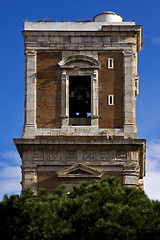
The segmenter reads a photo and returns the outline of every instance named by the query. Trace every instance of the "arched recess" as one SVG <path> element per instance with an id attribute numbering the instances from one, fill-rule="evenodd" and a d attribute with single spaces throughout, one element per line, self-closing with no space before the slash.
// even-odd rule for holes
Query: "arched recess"
<path id="1" fill-rule="evenodd" d="M 96 126 L 98 127 L 98 70 L 100 67 L 100 62 L 93 58 L 88 56 L 82 55 L 74 55 L 60 61 L 59 65 L 62 71 L 62 88 L 61 107 L 62 111 L 61 113 L 62 123 L 62 127 L 71 126 Z M 72 102 L 75 104 L 70 103 Z"/>
<path id="2" fill-rule="evenodd" d="M 88 56 L 82 55 L 73 55 L 75 56 L 70 56 L 67 58 L 60 61 L 59 64 L 60 68 L 65 69 L 79 67 L 81 69 L 93 68 L 94 69 L 99 69 L 100 65 L 100 62 L 93 58 Z"/>

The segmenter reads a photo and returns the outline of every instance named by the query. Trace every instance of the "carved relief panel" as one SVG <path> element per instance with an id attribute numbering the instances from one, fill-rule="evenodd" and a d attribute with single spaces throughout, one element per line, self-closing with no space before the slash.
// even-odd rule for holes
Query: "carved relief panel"
<path id="1" fill-rule="evenodd" d="M 123 161 L 123 160 L 127 159 L 127 152 L 123 151 L 116 151 L 116 159 L 119 160 Z"/>
<path id="2" fill-rule="evenodd" d="M 34 151 L 33 156 L 33 160 L 35 161 L 39 161 L 44 159 L 44 154 L 42 150 L 38 150 L 40 151 Z"/>
<path id="3" fill-rule="evenodd" d="M 66 153 L 67 164 L 74 164 L 77 160 L 77 151 L 72 150 L 68 150 Z"/>
<path id="4" fill-rule="evenodd" d="M 61 158 L 61 156 L 60 151 L 56 150 L 53 151 L 49 151 L 49 159 L 50 161 L 54 161 L 55 163 L 58 162 L 58 164 Z"/>
<path id="5" fill-rule="evenodd" d="M 89 161 L 94 160 L 94 152 L 92 151 L 85 150 L 87 151 L 83 151 L 83 160 L 85 161 Z"/>

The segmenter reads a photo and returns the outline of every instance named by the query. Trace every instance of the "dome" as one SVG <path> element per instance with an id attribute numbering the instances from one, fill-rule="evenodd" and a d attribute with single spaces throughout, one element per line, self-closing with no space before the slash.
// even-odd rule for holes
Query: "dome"
<path id="1" fill-rule="evenodd" d="M 105 11 L 107 12 L 104 12 L 95 16 L 94 19 L 95 22 L 122 22 L 123 20 L 123 18 L 119 15 L 115 13 L 110 11 Z"/>

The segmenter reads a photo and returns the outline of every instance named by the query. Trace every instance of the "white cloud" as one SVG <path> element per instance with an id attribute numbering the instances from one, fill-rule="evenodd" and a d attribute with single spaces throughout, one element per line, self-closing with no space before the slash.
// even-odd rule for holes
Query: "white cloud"
<path id="1" fill-rule="evenodd" d="M 7 162 L 5 162 L 1 160 L 0 163 L 0 168 L 2 167 L 6 167 L 10 164 Z"/>
<path id="2" fill-rule="evenodd" d="M 0 201 L 2 200 L 4 195 L 7 194 L 7 195 L 14 194 L 19 194 L 21 189 L 20 180 L 21 182 L 21 172 L 20 167 L 10 166 L 9 167 L 5 167 L 0 169 Z"/>
<path id="3" fill-rule="evenodd" d="M 158 139 L 152 141 L 147 144 L 147 150 L 146 169 L 146 176 L 144 179 L 144 184 L 145 188 L 144 188 L 146 193 L 150 199 L 156 199 L 160 200 L 160 140 Z"/>
<path id="4" fill-rule="evenodd" d="M 21 179 L 19 179 L 13 178 L 15 179 L 10 180 L 12 179 L 6 179 L 0 180 L 1 181 L 0 188 L 0 201 L 2 200 L 4 195 L 7 194 L 7 195 L 16 194 L 20 194 L 21 189 L 20 180 Z"/>
<path id="5" fill-rule="evenodd" d="M 147 150 L 147 156 L 150 158 L 160 159 L 160 141 L 159 139 L 157 140 L 153 140 L 153 141 L 148 143 Z"/>
<path id="6" fill-rule="evenodd" d="M 5 159 L 15 160 L 20 159 L 20 157 L 17 151 L 9 150 L 8 151 L 2 152 L 0 154 L 1 157 Z"/>
<path id="7" fill-rule="evenodd" d="M 21 163 L 21 160 L 19 155 L 17 151 L 9 150 L 8 151 L 0 152 L 0 156 L 1 160 L 0 162 L 0 166 L 5 166 L 13 164 L 11 165 L 18 165 L 18 167 Z"/>
<path id="8" fill-rule="evenodd" d="M 8 178 L 6 179 L 13 178 L 18 178 L 20 175 L 21 174 L 20 167 L 10 166 L 9 167 L 5 167 L 1 169 L 0 174 L 0 178 Z"/>
<path id="9" fill-rule="evenodd" d="M 10 151 L 5 151 L 0 153 L 0 159 L 1 157 L 0 166 L 0 202 L 3 198 L 4 194 L 9 194 L 7 195 L 14 194 L 19 194 L 21 189 L 20 180 L 21 182 L 21 172 L 20 165 L 21 163 L 20 158 L 17 152 L 16 151 L 8 150 Z"/>
<path id="10" fill-rule="evenodd" d="M 146 173 L 145 182 L 144 180 L 145 184 L 145 191 L 149 198 L 152 199 L 156 200 L 160 200 L 160 172 L 149 171 Z"/>

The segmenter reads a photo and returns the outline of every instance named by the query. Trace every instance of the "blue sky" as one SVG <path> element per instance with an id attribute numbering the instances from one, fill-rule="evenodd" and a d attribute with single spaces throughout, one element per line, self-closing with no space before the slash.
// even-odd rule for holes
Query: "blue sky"
<path id="1" fill-rule="evenodd" d="M 139 54 L 140 93 L 137 98 L 137 122 L 139 138 L 143 138 L 147 139 L 147 162 L 145 182 L 145 191 L 151 199 L 160 199 L 160 104 L 160 19 L 160 0 L 145 0 L 147 1 L 137 0 L 132 1 L 126 0 L 116 0 L 112 1 L 102 0 L 97 1 L 93 0 L 83 1 L 69 0 L 67 1 L 63 0 L 59 1 L 49 0 L 30 0 L 26 1 L 22 0 L 6 1 L 1 0 L 0 9 L 0 70 L 0 107 L 1 111 L 0 126 L 0 201 L 5 193 L 10 194 L 19 193 L 21 188 L 20 184 L 21 178 L 20 166 L 21 162 L 12 140 L 14 138 L 20 138 L 23 126 L 24 114 L 24 51 L 22 33 L 24 20 L 32 21 L 42 19 L 51 19 L 54 21 L 60 21 L 62 20 L 71 21 L 91 19 L 97 14 L 106 11 L 113 11 L 121 15 L 125 21 L 130 21 L 135 20 L 137 25 L 143 25 L 143 39 L 144 45 L 142 50 Z"/>

